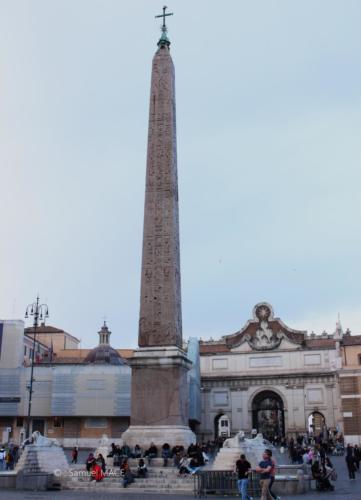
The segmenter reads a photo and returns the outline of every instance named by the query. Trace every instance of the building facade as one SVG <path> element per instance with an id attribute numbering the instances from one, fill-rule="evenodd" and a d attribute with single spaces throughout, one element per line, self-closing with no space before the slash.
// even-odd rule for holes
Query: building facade
<path id="1" fill-rule="evenodd" d="M 352 336 L 347 332 L 343 337 L 341 346 L 342 360 L 342 369 L 340 373 L 340 382 L 341 408 L 344 425 L 344 429 L 345 441 L 348 443 L 361 445 L 361 335 Z"/>
<path id="2" fill-rule="evenodd" d="M 195 337 L 182 346 L 193 365 L 188 374 L 189 408 L 189 424 L 200 440 L 213 439 L 219 435 L 220 424 L 226 421 L 231 436 L 240 430 L 261 432 L 269 438 L 276 436 L 294 436 L 299 433 L 344 432 L 346 442 L 361 444 L 361 335 L 343 334 L 340 324 L 333 334 L 309 335 L 304 331 L 292 329 L 275 317 L 271 305 L 264 302 L 254 306 L 252 318 L 237 332 L 217 340 L 199 341 Z M 48 338 L 35 342 L 34 388 L 31 418 L 31 430 L 38 430 L 50 437 L 56 437 L 66 446 L 96 446 L 103 434 L 118 441 L 129 425 L 131 408 L 131 369 L 127 361 L 133 356 L 133 349 L 111 349 L 109 329 L 104 324 L 99 332 L 99 344 L 94 349 L 64 348 L 64 339 L 57 343 Z M 24 321 L 0 321 L 0 438 L 4 443 L 8 441 L 21 442 L 25 434 L 33 340 L 24 329 Z"/>
<path id="3" fill-rule="evenodd" d="M 43 322 L 37 327 L 36 332 L 36 339 L 44 345 L 54 352 L 58 352 L 61 350 L 78 349 L 80 344 L 80 340 L 67 332 L 61 329 L 57 328 L 47 325 Z M 31 339 L 33 339 L 34 333 L 34 327 L 30 327 L 25 329 L 25 334 Z"/>
<path id="4" fill-rule="evenodd" d="M 261 432 L 270 439 L 276 436 L 289 436 L 307 432 L 324 433 L 328 429 L 336 432 L 342 428 L 342 419 L 339 402 L 338 373 L 341 367 L 340 341 L 334 335 L 308 336 L 306 332 L 292 329 L 275 317 L 271 305 L 264 302 L 256 305 L 253 310 L 253 317 L 236 333 L 222 337 L 220 341 L 209 341 L 201 342 L 202 425 L 199 431 L 203 439 L 211 439 L 218 436 L 218 421 L 224 415 L 229 418 L 232 435 L 241 430 L 247 432 Z"/>
<path id="5" fill-rule="evenodd" d="M 102 435 L 107 435 L 110 440 L 119 441 L 124 431 L 129 427 L 131 410 L 131 369 L 127 361 L 133 356 L 133 349 L 113 349 L 110 345 L 110 332 L 105 323 L 98 333 L 100 342 L 94 349 L 79 349 L 65 339 L 77 339 L 62 330 L 50 326 L 42 325 L 41 343 L 36 334 L 35 345 L 32 405 L 30 424 L 30 432 L 37 430 L 46 436 L 56 438 L 65 446 L 96 447 Z M 34 346 L 34 340 L 28 329 L 24 329 L 24 321 L 0 321 L 0 444 L 11 441 L 18 444 L 24 441 L 27 421 L 32 353 Z M 192 368 L 188 373 L 189 425 L 195 430 L 200 420 L 200 377 L 198 340 L 193 338 L 184 346 L 192 363 Z M 64 350 L 64 343 L 70 347 Z"/>
<path id="6" fill-rule="evenodd" d="M 45 344 L 35 342 L 37 356 L 34 356 L 34 376 L 30 428 L 31 432 L 38 430 L 45 435 L 56 438 L 66 446 L 96 446 L 103 433 L 112 438 L 119 438 L 129 424 L 131 370 L 125 358 L 109 344 L 110 331 L 104 324 L 99 333 L 99 345 L 93 349 L 83 352 L 79 349 L 61 349 L 64 345 L 64 337 L 70 336 L 62 331 L 51 327 L 46 327 L 48 331 L 59 335 L 60 342 L 54 342 L 41 336 L 42 340 L 53 346 L 45 353 Z M 21 443 L 25 437 L 26 421 L 28 412 L 31 357 L 24 358 L 25 347 L 33 349 L 33 337 L 29 346 L 28 330 L 25 334 L 23 321 L 0 321 L 1 350 L 0 355 L 0 435 L 3 443 L 10 441 Z M 53 349 L 54 344 L 60 351 Z"/>

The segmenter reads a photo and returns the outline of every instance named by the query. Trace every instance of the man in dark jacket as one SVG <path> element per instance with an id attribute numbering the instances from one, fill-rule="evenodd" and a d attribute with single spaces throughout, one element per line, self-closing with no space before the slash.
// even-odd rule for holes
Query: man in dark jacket
<path id="1" fill-rule="evenodd" d="M 241 496 L 242 500 L 253 500 L 248 494 L 248 486 L 249 474 L 251 471 L 251 465 L 246 459 L 245 455 L 241 454 L 239 459 L 236 463 L 236 471 L 238 475 L 238 489 Z"/>

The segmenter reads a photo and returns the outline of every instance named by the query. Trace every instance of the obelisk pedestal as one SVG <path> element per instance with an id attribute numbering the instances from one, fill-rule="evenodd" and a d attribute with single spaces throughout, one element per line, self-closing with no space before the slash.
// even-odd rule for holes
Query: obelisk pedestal
<path id="1" fill-rule="evenodd" d="M 181 445 L 187 446 L 196 442 L 195 436 L 188 426 L 188 387 L 187 374 L 191 364 L 184 352 L 175 346 L 166 347 L 147 347 L 138 349 L 131 360 L 132 372 L 132 393 L 131 416 L 131 426 L 122 436 L 124 441 L 131 446 L 138 444 L 143 447 L 148 447 L 153 441 L 158 447 L 167 442 L 170 446 Z"/>
<path id="2" fill-rule="evenodd" d="M 150 101 L 144 220 L 141 290 L 138 348 L 130 362 L 132 369 L 132 386 L 131 425 L 122 437 L 130 445 L 138 444 L 147 447 L 152 441 L 158 446 L 166 442 L 171 445 L 180 444 L 186 445 L 195 442 L 195 436 L 188 426 L 188 404 L 189 392 L 187 374 L 191 364 L 183 350 L 182 335 L 181 294 L 179 236 L 178 197 L 174 66 L 171 59 L 164 16 L 161 38 L 158 43 L 158 49 L 153 59 Z"/>

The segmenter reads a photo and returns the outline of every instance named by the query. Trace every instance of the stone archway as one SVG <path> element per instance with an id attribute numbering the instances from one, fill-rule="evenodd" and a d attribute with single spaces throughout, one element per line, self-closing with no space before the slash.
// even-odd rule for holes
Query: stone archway
<path id="1" fill-rule="evenodd" d="M 284 404 L 282 398 L 276 392 L 269 390 L 264 390 L 255 396 L 252 402 L 252 414 L 253 428 L 257 430 L 258 433 L 262 433 L 265 438 L 271 441 L 276 437 L 274 436 L 282 437 L 285 435 L 284 410 Z"/>
<path id="2" fill-rule="evenodd" d="M 220 418 L 225 414 L 221 411 L 215 416 L 214 421 L 214 439 L 217 440 L 219 436 L 219 422 Z"/>
<path id="3" fill-rule="evenodd" d="M 323 434 L 325 430 L 326 426 L 326 421 L 324 415 L 320 412 L 316 410 L 309 415 L 308 420 L 308 432 L 311 434 L 316 435 Z"/>

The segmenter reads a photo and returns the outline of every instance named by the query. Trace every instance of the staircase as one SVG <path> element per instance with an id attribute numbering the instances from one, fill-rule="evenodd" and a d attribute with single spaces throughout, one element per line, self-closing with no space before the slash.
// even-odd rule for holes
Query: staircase
<path id="1" fill-rule="evenodd" d="M 157 459 L 153 459 L 155 463 L 148 467 L 148 478 L 140 478 L 134 477 L 134 482 L 123 488 L 123 481 L 118 467 L 110 469 L 110 474 L 105 477 L 101 482 L 90 481 L 89 477 L 84 474 L 84 466 L 78 466 L 71 469 L 62 477 L 62 488 L 70 490 L 91 491 L 102 491 L 100 490 L 113 491 L 119 493 L 123 492 L 156 493 L 181 494 L 186 495 L 193 495 L 194 489 L 194 478 L 190 475 L 185 475 L 179 476 L 178 469 L 172 466 L 163 467 L 159 466 Z M 137 461 L 129 460 L 129 464 L 132 471 L 135 472 Z"/>

